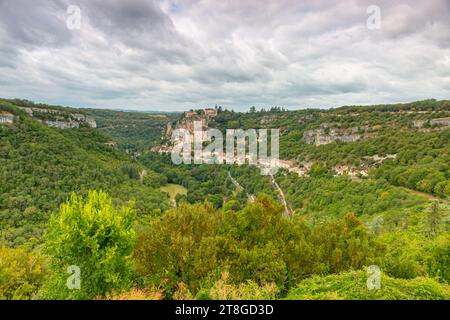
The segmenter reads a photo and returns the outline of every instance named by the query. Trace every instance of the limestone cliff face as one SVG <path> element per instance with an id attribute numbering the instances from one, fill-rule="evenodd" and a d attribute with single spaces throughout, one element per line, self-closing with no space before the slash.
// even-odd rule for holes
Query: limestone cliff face
<path id="1" fill-rule="evenodd" d="M 450 126 L 450 117 L 446 117 L 444 118 L 436 118 L 429 120 L 414 120 L 413 122 L 413 126 L 417 128 L 421 128 L 425 126 L 425 125 L 434 126 Z"/>
<path id="2" fill-rule="evenodd" d="M 330 128 L 326 123 L 319 128 L 305 131 L 303 135 L 305 142 L 309 144 L 313 144 L 317 146 L 331 143 L 335 141 L 349 142 L 353 142 L 358 140 L 363 139 L 369 138 L 377 135 L 377 130 L 382 128 L 381 126 L 365 127 L 340 128 L 338 127 L 334 128 Z"/>
<path id="3" fill-rule="evenodd" d="M 83 114 L 71 113 L 58 110 L 54 109 L 38 108 L 34 107 L 18 107 L 25 111 L 30 116 L 36 120 L 44 123 L 51 127 L 62 129 L 73 128 L 78 128 L 83 124 L 87 126 L 93 128 L 97 128 L 96 120 Z"/>
<path id="4" fill-rule="evenodd" d="M 179 129 L 183 129 L 188 130 L 192 135 L 194 132 L 194 122 L 200 122 L 203 129 L 207 129 L 209 121 L 217 116 L 217 109 L 208 108 L 200 111 L 200 113 L 192 111 L 186 112 L 183 115 L 180 120 L 178 120 L 175 124 L 169 123 L 166 126 L 166 130 L 164 136 L 165 140 L 169 140 L 171 138 L 173 131 Z"/>
<path id="5" fill-rule="evenodd" d="M 194 112 L 187 112 L 182 119 L 181 119 L 176 123 L 175 130 L 179 129 L 183 129 L 188 130 L 190 134 L 194 134 L 194 123 L 196 122 L 200 122 L 201 124 L 202 129 L 206 129 L 208 126 L 208 118 L 204 115 L 202 114 L 200 115 Z"/>
<path id="6" fill-rule="evenodd" d="M 165 132 L 163 136 L 163 142 L 161 145 L 153 147 L 152 151 L 163 153 L 171 153 L 173 144 L 177 142 L 172 140 L 172 135 L 175 130 L 183 129 L 188 131 L 192 136 L 194 133 L 194 126 L 195 122 L 200 122 L 202 130 L 208 129 L 208 123 L 217 116 L 217 110 L 212 108 L 208 108 L 202 110 L 198 112 L 193 111 L 185 112 L 181 118 L 175 124 L 171 123 L 167 123 Z"/>
<path id="7" fill-rule="evenodd" d="M 324 129 L 315 129 L 313 130 L 309 130 L 304 133 L 304 138 L 306 143 L 310 144 L 314 144 L 317 146 L 331 143 L 335 141 L 352 142 L 360 139 L 362 135 L 358 133 L 357 129 L 346 130 L 340 129 L 330 129 L 327 134 Z"/>

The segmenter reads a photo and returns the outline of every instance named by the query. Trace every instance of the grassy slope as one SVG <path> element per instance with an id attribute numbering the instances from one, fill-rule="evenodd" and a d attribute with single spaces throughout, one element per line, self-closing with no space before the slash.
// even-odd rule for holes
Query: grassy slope
<path id="1" fill-rule="evenodd" d="M 175 204 L 176 206 L 176 197 L 178 194 L 183 195 L 187 195 L 188 190 L 184 187 L 180 185 L 174 184 L 168 184 L 164 186 L 162 186 L 160 187 L 160 191 L 163 192 L 168 193 L 172 202 L 172 204 Z"/>

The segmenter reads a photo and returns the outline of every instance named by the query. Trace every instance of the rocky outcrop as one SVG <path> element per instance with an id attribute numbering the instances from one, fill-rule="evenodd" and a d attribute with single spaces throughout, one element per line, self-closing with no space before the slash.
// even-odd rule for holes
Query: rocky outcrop
<path id="1" fill-rule="evenodd" d="M 397 156 L 397 154 L 388 154 L 384 156 L 381 156 L 377 154 L 376 154 L 372 156 L 368 156 L 364 157 L 364 160 L 369 160 L 376 164 L 381 164 L 386 160 L 391 159 L 395 159 Z"/>
<path id="2" fill-rule="evenodd" d="M 413 126 L 416 128 L 422 128 L 426 126 L 431 127 L 440 127 L 445 126 L 443 127 L 450 126 L 450 117 L 445 117 L 443 118 L 437 118 L 429 120 L 413 120 Z"/>
<path id="3" fill-rule="evenodd" d="M 49 120 L 43 121 L 38 119 L 38 121 L 40 121 L 44 123 L 50 127 L 62 129 L 75 128 L 79 128 L 80 124 L 79 122 L 73 121 L 65 121 L 57 120 L 53 121 Z"/>
<path id="4" fill-rule="evenodd" d="M 96 120 L 84 114 L 66 112 L 61 110 L 45 108 L 29 107 L 18 107 L 23 110 L 31 117 L 46 124 L 50 127 L 53 127 L 61 129 L 74 128 L 78 128 L 83 125 L 93 128 L 97 127 Z"/>
<path id="5" fill-rule="evenodd" d="M 366 156 L 362 158 L 362 163 L 359 167 L 351 166 L 343 164 L 335 166 L 333 169 L 335 173 L 335 176 L 346 175 L 350 176 L 351 178 L 366 177 L 369 175 L 369 170 L 373 169 L 380 166 L 387 160 L 394 159 L 398 156 L 395 154 L 389 154 L 382 156 L 376 154 L 372 156 Z"/>
<path id="6" fill-rule="evenodd" d="M 352 166 L 344 165 L 339 165 L 335 167 L 334 166 L 335 176 L 338 176 L 346 174 L 351 177 L 357 177 L 361 176 L 363 177 L 368 176 L 368 169 L 366 168 L 360 168 Z"/>
<path id="7" fill-rule="evenodd" d="M 360 139 L 361 135 L 359 134 L 357 129 L 348 130 L 344 129 L 330 129 L 327 134 L 323 129 L 316 129 L 314 130 L 309 130 L 304 133 L 304 138 L 306 143 L 310 144 L 314 144 L 317 146 L 331 143 L 335 141 L 350 142 L 356 141 Z"/>
<path id="8" fill-rule="evenodd" d="M 421 128 L 422 127 L 426 124 L 426 120 L 414 120 L 413 122 L 413 126 L 417 128 Z"/>
<path id="9" fill-rule="evenodd" d="M 183 129 L 188 131 L 192 136 L 194 133 L 194 123 L 201 123 L 201 129 L 204 130 L 208 129 L 208 123 L 216 117 L 218 113 L 217 109 L 211 108 L 206 108 L 197 112 L 195 111 L 189 111 L 184 113 L 180 120 L 175 123 L 168 123 L 164 134 L 162 138 L 163 141 L 161 145 L 158 145 L 152 148 L 151 151 L 161 153 L 170 153 L 172 150 L 172 146 L 178 142 L 176 141 L 172 141 L 172 135 L 174 130 L 178 130 Z"/>
<path id="10" fill-rule="evenodd" d="M 300 176 L 306 176 L 310 170 L 312 165 L 312 163 L 307 162 L 301 163 L 298 167 L 293 160 L 278 160 L 278 164 L 279 168 L 282 168 L 288 170 L 288 172 L 296 173 Z"/>
<path id="11" fill-rule="evenodd" d="M 353 142 L 358 140 L 363 139 L 369 138 L 377 135 L 377 130 L 381 129 L 381 126 L 375 126 L 371 127 L 367 126 L 363 127 L 356 127 L 348 128 L 332 127 L 328 124 L 322 124 L 320 128 L 316 129 L 309 130 L 304 132 L 303 136 L 306 143 L 316 145 L 316 146 L 328 144 L 336 141 L 347 142 Z"/>
<path id="12" fill-rule="evenodd" d="M 76 119 L 80 122 L 84 122 L 85 123 L 90 127 L 92 128 L 96 128 L 97 126 L 97 124 L 94 118 L 88 117 L 87 115 L 81 114 L 71 114 L 72 117 Z"/>

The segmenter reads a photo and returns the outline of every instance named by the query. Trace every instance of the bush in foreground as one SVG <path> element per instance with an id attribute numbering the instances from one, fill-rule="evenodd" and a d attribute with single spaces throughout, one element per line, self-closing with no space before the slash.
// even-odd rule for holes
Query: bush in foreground
<path id="1" fill-rule="evenodd" d="M 0 247 L 0 300 L 6 299 L 9 300 L 26 300 L 34 298 L 43 282 L 45 278 L 47 270 L 46 262 L 43 256 L 35 252 L 29 252 L 22 248 L 12 248 Z"/>
<path id="2" fill-rule="evenodd" d="M 53 215 L 50 221 L 44 250 L 49 255 L 51 275 L 43 293 L 45 298 L 56 299 L 90 299 L 105 295 L 113 290 L 121 290 L 130 287 L 133 279 L 131 255 L 134 244 L 135 232 L 133 227 L 135 214 L 130 205 L 119 210 L 113 207 L 111 198 L 104 192 L 91 191 L 85 200 L 73 194 L 68 202 L 62 205 L 59 215 Z M 67 283 L 70 277 L 76 276 L 74 269 L 68 274 L 68 266 L 75 266 L 79 268 L 80 274 L 80 288 L 68 288 Z"/>
<path id="3" fill-rule="evenodd" d="M 392 278 L 384 274 L 381 277 L 381 288 L 378 290 L 369 290 L 366 285 L 367 277 L 365 271 L 354 271 L 335 275 L 330 275 L 322 277 L 318 276 L 313 277 L 300 282 L 297 288 L 291 290 L 286 299 L 295 300 L 433 300 L 450 299 L 450 286 L 438 282 L 430 278 L 417 278 L 408 280 Z"/>

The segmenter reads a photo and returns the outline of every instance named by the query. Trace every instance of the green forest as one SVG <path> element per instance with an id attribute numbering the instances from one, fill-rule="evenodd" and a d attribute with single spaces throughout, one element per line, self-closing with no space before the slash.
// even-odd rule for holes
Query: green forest
<path id="1" fill-rule="evenodd" d="M 450 118 L 450 101 L 427 100 L 393 105 L 348 106 L 332 109 L 307 109 L 288 111 L 279 107 L 237 112 L 216 106 L 217 115 L 207 125 L 222 130 L 235 128 L 280 128 L 280 159 L 291 161 L 291 168 L 307 169 L 308 174 L 298 174 L 295 170 L 281 169 L 272 177 L 261 175 L 259 168 L 248 165 L 174 165 L 169 154 L 154 152 L 152 148 L 163 142 L 167 123 L 175 124 L 185 116 L 181 113 L 149 113 L 73 108 L 40 104 L 24 100 L 0 99 L 0 114 L 12 114 L 13 122 L 0 124 L 0 299 L 181 300 L 185 299 L 212 300 L 246 299 L 333 300 L 449 300 L 450 294 L 450 126 L 435 120 Z M 60 129 L 45 124 L 56 114 L 67 122 L 77 113 L 94 118 L 97 125 Z M 368 288 L 373 265 L 380 269 L 379 288 Z M 39 109 L 30 115 L 26 108 Z"/>

